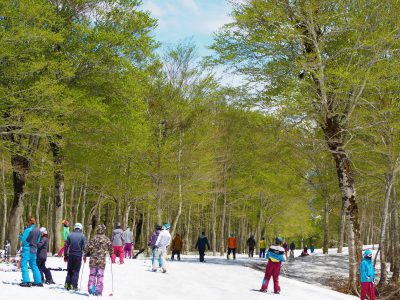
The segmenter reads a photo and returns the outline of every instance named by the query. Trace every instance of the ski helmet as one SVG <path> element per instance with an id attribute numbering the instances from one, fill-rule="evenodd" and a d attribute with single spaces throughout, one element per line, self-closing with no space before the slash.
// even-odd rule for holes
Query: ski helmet
<path id="1" fill-rule="evenodd" d="M 45 227 L 41 227 L 40 230 L 41 233 L 43 234 L 47 234 L 47 229 Z"/>
<path id="2" fill-rule="evenodd" d="M 82 231 L 83 229 L 83 227 L 81 223 L 76 223 L 74 226 L 74 230 L 78 229 Z"/>
<path id="3" fill-rule="evenodd" d="M 275 243 L 278 244 L 282 244 L 283 240 L 281 237 L 276 237 L 275 239 Z"/>

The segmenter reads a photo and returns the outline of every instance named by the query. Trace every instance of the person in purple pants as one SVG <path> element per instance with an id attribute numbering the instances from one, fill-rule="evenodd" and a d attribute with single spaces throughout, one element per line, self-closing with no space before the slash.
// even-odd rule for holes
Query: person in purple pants
<path id="1" fill-rule="evenodd" d="M 124 248 L 124 257 L 127 258 L 129 257 L 131 260 L 132 256 L 132 250 L 133 238 L 133 234 L 129 227 L 127 227 L 127 229 L 123 232 Z"/>

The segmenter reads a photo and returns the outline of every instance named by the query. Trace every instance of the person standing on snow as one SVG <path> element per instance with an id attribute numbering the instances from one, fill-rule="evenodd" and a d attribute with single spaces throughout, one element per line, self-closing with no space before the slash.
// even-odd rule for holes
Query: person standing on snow
<path id="1" fill-rule="evenodd" d="M 266 247 L 266 242 L 264 237 L 262 237 L 259 243 L 260 250 L 259 257 L 261 258 L 265 258 Z"/>
<path id="2" fill-rule="evenodd" d="M 156 249 L 155 245 L 158 237 L 162 229 L 162 226 L 160 225 L 156 225 L 155 229 L 150 237 L 148 242 L 148 246 L 151 247 L 152 251 L 152 266 L 154 265 L 156 254 Z M 161 264 L 161 259 L 162 258 L 158 257 L 158 262 L 160 266 Z"/>
<path id="3" fill-rule="evenodd" d="M 235 261 L 236 257 L 236 251 L 237 245 L 236 238 L 235 238 L 233 233 L 231 233 L 229 238 L 228 239 L 227 243 L 228 249 L 227 257 L 228 261 L 230 258 L 230 254 L 233 253 L 233 258 Z"/>
<path id="4" fill-rule="evenodd" d="M 205 232 L 202 232 L 197 241 L 195 247 L 195 249 L 198 249 L 200 262 L 205 262 L 204 259 L 206 247 L 207 246 L 209 251 L 211 248 L 207 238 L 205 235 Z"/>
<path id="5" fill-rule="evenodd" d="M 41 278 L 40 272 L 37 265 L 37 246 L 39 242 L 41 237 L 40 230 L 36 226 L 36 220 L 32 217 L 28 217 L 28 226 L 20 236 L 19 238 L 22 243 L 21 248 L 21 264 L 22 278 L 23 282 L 19 285 L 23 287 L 39 286 L 43 286 Z M 33 284 L 31 283 L 28 268 L 28 264 L 32 271 L 34 280 Z"/>
<path id="6" fill-rule="evenodd" d="M 170 245 L 171 241 L 171 236 L 169 232 L 170 225 L 168 223 L 164 225 L 163 229 L 160 233 L 155 244 L 155 246 L 157 249 L 157 257 L 159 258 L 158 263 L 159 261 L 159 266 L 162 270 L 163 273 L 166 273 L 167 269 L 166 261 L 167 253 L 167 247 Z M 152 271 L 155 272 L 158 270 L 154 262 Z M 161 260 L 161 264 L 160 266 L 160 262 Z"/>
<path id="7" fill-rule="evenodd" d="M 123 246 L 124 244 L 123 231 L 121 228 L 121 223 L 118 222 L 115 229 L 113 230 L 112 235 L 112 239 L 111 237 L 114 253 L 112 256 L 112 263 L 116 263 L 116 256 L 119 256 L 119 260 L 120 264 L 124 264 L 124 255 Z"/>
<path id="8" fill-rule="evenodd" d="M 283 247 L 285 251 L 285 259 L 287 260 L 288 259 L 288 255 L 289 247 L 287 243 L 285 241 L 283 244 Z"/>
<path id="9" fill-rule="evenodd" d="M 61 257 L 64 254 L 65 250 L 65 243 L 70 233 L 69 228 L 69 221 L 67 220 L 63 220 L 62 223 L 62 233 L 63 245 L 57 254 L 57 256 Z"/>
<path id="10" fill-rule="evenodd" d="M 96 234 L 90 241 L 87 245 L 84 250 L 85 255 L 84 258 L 84 262 L 86 262 L 86 256 L 90 256 L 89 266 L 90 270 L 88 285 L 88 290 L 89 294 L 97 296 L 102 296 L 104 275 L 105 268 L 106 262 L 106 255 L 109 254 L 111 258 L 113 254 L 113 248 L 112 243 L 109 238 L 105 234 L 106 230 L 106 226 L 102 224 L 97 226 Z"/>
<path id="11" fill-rule="evenodd" d="M 127 229 L 123 232 L 124 248 L 124 258 L 128 258 L 128 256 L 131 260 L 132 256 L 132 250 L 133 238 L 133 234 L 129 227 L 127 227 Z"/>
<path id="12" fill-rule="evenodd" d="M 295 244 L 293 240 L 290 245 L 290 258 L 294 258 L 294 256 Z"/>
<path id="13" fill-rule="evenodd" d="M 172 253 L 171 260 L 174 260 L 175 255 L 177 255 L 178 262 L 179 260 L 180 262 L 180 257 L 181 251 L 183 247 L 183 243 L 182 239 L 179 234 L 176 234 L 173 240 L 172 241 L 171 245 Z"/>
<path id="14" fill-rule="evenodd" d="M 74 231 L 71 233 L 69 235 L 65 242 L 64 257 L 64 261 L 67 262 L 67 275 L 65 283 L 65 288 L 68 290 L 73 290 L 78 291 L 78 286 L 79 274 L 82 262 L 83 252 L 86 243 L 86 239 L 82 232 L 83 228 L 82 224 L 76 223 L 74 226 Z"/>
<path id="15" fill-rule="evenodd" d="M 247 241 L 247 245 L 249 250 L 248 256 L 252 258 L 254 255 L 254 251 L 256 244 L 256 242 L 253 235 L 251 235 Z"/>
<path id="16" fill-rule="evenodd" d="M 360 279 L 362 289 L 361 292 L 361 300 L 365 300 L 367 295 L 368 296 L 370 300 L 375 300 L 375 289 L 374 285 L 375 275 L 375 270 L 372 261 L 372 251 L 368 248 L 364 253 L 364 257 L 360 265 L 360 273 L 361 281 Z"/>
<path id="17" fill-rule="evenodd" d="M 9 240 L 5 240 L 4 243 L 4 258 L 7 262 L 9 260 L 11 252 L 11 244 Z"/>
<path id="18" fill-rule="evenodd" d="M 311 244 L 310 248 L 311 254 L 313 254 L 315 250 L 314 244 Z"/>
<path id="19" fill-rule="evenodd" d="M 41 227 L 43 228 L 40 228 L 41 238 L 40 242 L 38 243 L 37 258 L 37 265 L 39 269 L 41 277 L 42 283 L 44 282 L 47 284 L 56 284 L 53 280 L 52 275 L 50 271 L 46 266 L 47 255 L 48 245 L 48 235 L 47 230 L 45 227 Z M 46 281 L 43 280 L 46 279 Z"/>
<path id="20" fill-rule="evenodd" d="M 285 250 L 282 246 L 282 238 L 276 237 L 275 241 L 275 245 L 271 246 L 268 251 L 266 257 L 268 261 L 266 268 L 265 274 L 260 292 L 267 292 L 269 281 L 273 276 L 274 288 L 274 293 L 279 294 L 281 290 L 279 284 L 279 276 L 281 265 L 285 260 L 284 255 Z"/>

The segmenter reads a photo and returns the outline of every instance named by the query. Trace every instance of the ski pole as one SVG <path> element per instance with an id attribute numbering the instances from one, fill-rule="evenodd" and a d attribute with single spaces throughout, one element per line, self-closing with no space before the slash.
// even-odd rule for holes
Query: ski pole
<path id="1" fill-rule="evenodd" d="M 111 281 L 112 287 L 112 291 L 109 295 L 109 296 L 113 296 L 114 291 L 113 284 L 113 272 L 112 265 L 111 256 L 110 259 L 111 265 L 110 263 L 111 267 L 111 273 L 112 283 Z"/>

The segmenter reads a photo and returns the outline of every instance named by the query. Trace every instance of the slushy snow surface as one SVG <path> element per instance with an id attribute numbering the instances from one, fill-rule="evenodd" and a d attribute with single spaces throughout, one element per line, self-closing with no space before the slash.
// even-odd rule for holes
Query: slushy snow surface
<path id="1" fill-rule="evenodd" d="M 112 290 L 111 279 L 111 266 L 107 263 L 104 281 L 104 289 L 102 299 L 106 299 L 175 300 L 181 299 L 200 300 L 234 299 L 240 300 L 263 299 L 290 300 L 321 300 L 358 299 L 352 296 L 342 294 L 323 287 L 313 285 L 286 278 L 280 277 L 281 294 L 277 295 L 273 294 L 273 283 L 271 278 L 268 294 L 258 292 L 263 278 L 263 273 L 245 266 L 247 258 L 241 257 L 234 261 L 227 261 L 223 258 L 206 257 L 206 263 L 200 263 L 195 256 L 187 256 L 181 255 L 182 261 L 168 261 L 168 272 L 164 274 L 160 272 L 155 273 L 151 271 L 151 263 L 150 259 L 126 260 L 123 265 L 113 264 L 114 294 L 110 296 Z M 63 289 L 66 273 L 65 271 L 51 271 L 56 285 L 46 285 L 42 288 L 38 287 L 22 288 L 17 285 L 21 280 L 21 272 L 0 272 L 0 299 L 18 299 L 41 300 L 50 299 L 59 300 L 87 298 L 87 285 L 89 273 L 88 262 L 83 270 L 81 294 L 76 294 Z M 56 268 L 67 268 L 62 258 L 49 257 L 46 266 Z M 313 272 L 310 268 L 303 272 Z"/>

